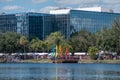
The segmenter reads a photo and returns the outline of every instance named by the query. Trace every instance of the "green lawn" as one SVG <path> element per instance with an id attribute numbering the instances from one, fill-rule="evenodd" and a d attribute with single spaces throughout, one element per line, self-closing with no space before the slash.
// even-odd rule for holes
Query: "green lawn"
<path id="1" fill-rule="evenodd" d="M 29 62 L 34 63 L 51 63 L 53 62 L 49 59 L 37 59 L 39 60 L 35 59 L 30 59 L 28 60 L 23 60 L 20 62 L 26 62 L 31 63 Z"/>
<path id="2" fill-rule="evenodd" d="M 120 60 L 80 60 L 79 63 L 120 63 Z"/>

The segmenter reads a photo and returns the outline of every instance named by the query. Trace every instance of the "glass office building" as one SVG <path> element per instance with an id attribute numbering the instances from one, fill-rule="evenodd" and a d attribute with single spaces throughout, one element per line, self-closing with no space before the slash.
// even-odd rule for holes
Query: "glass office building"
<path id="1" fill-rule="evenodd" d="M 16 24 L 17 22 L 16 28 L 17 26 L 17 33 L 21 34 L 27 37 L 29 37 L 29 25 L 27 24 L 29 24 L 28 20 L 27 15 L 26 13 L 22 13 L 18 14 L 15 14 L 15 15 L 17 19 Z"/>
<path id="2" fill-rule="evenodd" d="M 53 25 L 52 27 L 53 24 L 54 16 L 53 16 L 49 14 L 34 13 L 18 13 L 20 14 L 16 14 L 17 20 L 17 33 L 18 33 L 22 34 L 30 39 L 33 38 L 37 37 L 41 39 L 42 40 L 44 40 L 46 36 L 50 34 L 52 31 L 53 33 L 53 27 L 52 29 Z"/>
<path id="3" fill-rule="evenodd" d="M 28 32 L 29 30 L 28 34 L 30 38 L 38 37 L 39 38 L 42 40 L 44 40 L 46 36 L 50 34 L 52 31 L 53 33 L 53 26 L 54 16 L 53 16 L 49 14 L 34 13 L 29 13 L 28 15 L 27 13 L 27 18 L 29 27 L 27 28 L 29 28 Z"/>
<path id="4" fill-rule="evenodd" d="M 42 40 L 44 40 L 46 36 L 50 34 L 50 33 L 54 31 L 54 29 L 52 28 L 54 28 L 53 24 L 54 20 L 54 16 L 50 14 L 34 13 L 19 13 L 15 14 L 10 14 L 0 15 L 0 32 L 9 32 L 7 31 L 12 32 L 16 32 L 25 36 L 30 39 L 37 37 L 41 39 Z"/>
<path id="5" fill-rule="evenodd" d="M 8 32 L 6 31 L 16 32 L 25 36 L 30 39 L 37 37 L 42 40 L 44 40 L 46 36 L 50 34 L 52 32 L 59 31 L 66 37 L 64 38 L 69 38 L 72 33 L 77 32 L 83 29 L 95 33 L 93 32 L 99 31 L 102 27 L 106 27 L 111 28 L 114 20 L 116 18 L 120 19 L 120 13 L 116 13 L 100 12 L 90 11 L 74 10 L 70 10 L 70 9 L 65 12 L 65 10 L 60 12 L 60 11 L 56 13 L 52 14 L 34 13 L 26 13 L 8 14 L 4 14 L 0 15 L 0 32 Z"/>
<path id="6" fill-rule="evenodd" d="M 70 33 L 80 31 L 82 29 L 84 29 L 91 32 L 95 32 L 100 30 L 103 28 L 101 27 L 106 27 L 111 28 L 113 23 L 115 19 L 115 18 L 119 18 L 120 20 L 120 14 L 118 13 L 113 13 L 103 12 L 99 12 L 85 11 L 71 10 L 70 13 L 70 26 L 71 28 Z"/>
<path id="7" fill-rule="evenodd" d="M 55 25 L 57 29 L 55 29 L 59 31 L 67 38 L 69 38 L 71 34 L 77 32 L 81 30 L 86 30 L 94 33 L 95 32 L 100 30 L 104 27 L 111 28 L 113 23 L 116 18 L 120 19 L 120 13 L 103 12 L 89 11 L 77 10 L 65 9 L 58 9 L 51 11 L 52 12 L 50 13 L 55 15 Z"/>
<path id="8" fill-rule="evenodd" d="M 63 34 L 65 37 L 66 38 L 70 37 L 69 36 L 69 34 L 70 30 L 69 32 L 70 28 L 69 30 L 70 26 L 70 18 L 69 14 L 63 14 L 59 15 L 55 15 L 55 20 L 54 27 L 54 31 L 60 31 L 62 35 Z"/>
<path id="9" fill-rule="evenodd" d="M 8 14 L 10 15 L 6 14 L 8 15 L 4 14 L 2 15 L 0 15 L 0 32 L 7 32 L 5 31 L 12 32 L 10 31 L 15 32 L 16 32 L 17 28 L 16 27 L 16 19 L 15 14 Z"/>

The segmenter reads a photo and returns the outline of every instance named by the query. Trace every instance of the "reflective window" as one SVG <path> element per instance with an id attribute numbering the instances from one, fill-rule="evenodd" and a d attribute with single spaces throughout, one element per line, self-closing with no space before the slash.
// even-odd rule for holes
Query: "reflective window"
<path id="1" fill-rule="evenodd" d="M 83 11 L 71 10 L 70 13 L 70 25 L 71 29 L 70 27 L 70 33 L 72 33 L 80 30 L 83 29 L 87 30 L 91 32 L 95 32 L 100 30 L 101 28 L 107 26 L 105 27 L 111 28 L 112 26 L 112 24 L 115 19 L 116 18 L 120 18 L 120 14 L 114 13 L 109 13 L 101 12 L 97 12 Z"/>

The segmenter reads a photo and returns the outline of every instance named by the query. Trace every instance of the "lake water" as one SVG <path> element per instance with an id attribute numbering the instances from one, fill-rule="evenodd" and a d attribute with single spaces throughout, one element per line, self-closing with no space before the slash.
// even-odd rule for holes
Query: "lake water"
<path id="1" fill-rule="evenodd" d="M 8 63 L 6 64 L 0 63 L 0 80 L 120 80 L 120 64 L 46 64 L 30 63 L 18 63 L 12 64 L 14 63 Z"/>

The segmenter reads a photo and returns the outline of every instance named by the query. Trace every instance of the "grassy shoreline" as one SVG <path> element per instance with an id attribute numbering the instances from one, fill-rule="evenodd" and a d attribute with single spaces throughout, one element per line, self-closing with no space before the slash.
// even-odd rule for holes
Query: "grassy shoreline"
<path id="1" fill-rule="evenodd" d="M 51 63 L 53 62 L 49 59 L 37 59 L 39 60 L 35 59 L 31 59 L 27 60 L 23 60 L 19 62 L 28 63 Z"/>
<path id="2" fill-rule="evenodd" d="M 120 64 L 120 60 L 79 60 L 78 63 L 104 63 L 108 64 L 111 63 L 112 65 L 112 63 L 116 64 Z M 37 59 L 39 60 L 35 59 L 30 59 L 26 60 L 22 60 L 19 62 L 17 63 L 51 63 L 53 62 L 49 59 Z M 0 63 L 2 63 L 2 59 L 0 59 Z"/>
<path id="3" fill-rule="evenodd" d="M 120 60 L 79 60 L 78 63 L 107 63 L 105 64 L 109 63 L 113 64 L 112 63 L 120 64 Z M 51 63 L 53 62 L 49 59 L 44 59 L 36 60 L 33 59 L 29 60 L 24 60 L 20 62 L 34 63 Z"/>
<path id="4" fill-rule="evenodd" d="M 107 64 L 111 63 L 112 65 L 112 63 L 116 64 L 120 64 L 120 60 L 81 60 L 77 63 L 107 63 L 105 64 L 109 63 Z"/>

